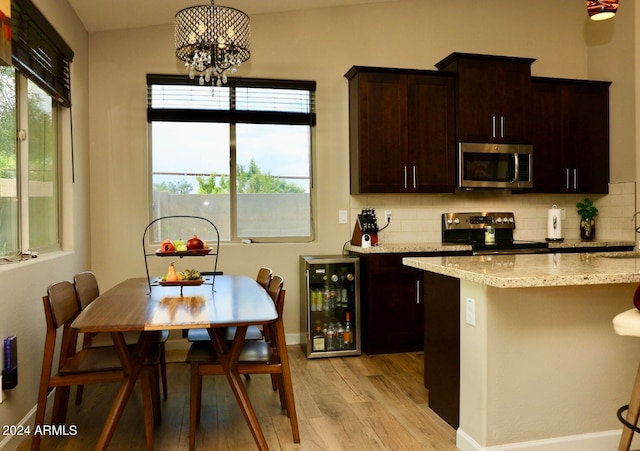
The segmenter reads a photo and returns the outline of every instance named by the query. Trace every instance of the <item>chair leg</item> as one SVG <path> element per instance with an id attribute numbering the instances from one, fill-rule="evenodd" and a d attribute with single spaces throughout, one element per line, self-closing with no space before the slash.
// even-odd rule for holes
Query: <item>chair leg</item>
<path id="1" fill-rule="evenodd" d="M 278 354 L 280 358 L 280 362 L 282 367 L 281 382 L 281 392 L 284 392 L 284 400 L 285 398 L 287 412 L 290 419 L 294 444 L 295 443 L 300 443 L 300 437 L 292 383 L 285 337 L 282 321 L 277 321 L 275 327 L 275 333 L 277 336 L 277 342 Z"/>
<path id="2" fill-rule="evenodd" d="M 48 391 L 48 387 L 41 384 L 38 394 L 37 408 L 35 416 L 35 420 L 34 429 L 43 426 L 45 417 Z M 31 447 L 31 451 L 39 451 L 41 442 L 42 435 L 33 433 L 32 436 Z"/>
<path id="3" fill-rule="evenodd" d="M 166 362 L 165 343 L 159 343 L 160 370 L 162 379 L 163 393 L 164 400 L 168 399 L 167 376 L 166 366 Z"/>
<path id="4" fill-rule="evenodd" d="M 626 418 L 627 422 L 636 425 L 640 416 L 640 366 L 639 366 L 633 387 L 628 412 L 627 410 Z M 622 435 L 619 444 L 618 451 L 629 451 L 633 437 L 634 431 L 625 426 L 622 428 Z"/>

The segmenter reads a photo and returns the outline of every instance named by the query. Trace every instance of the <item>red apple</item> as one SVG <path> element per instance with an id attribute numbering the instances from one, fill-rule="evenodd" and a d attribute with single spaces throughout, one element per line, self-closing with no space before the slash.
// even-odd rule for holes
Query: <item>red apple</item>
<path id="1" fill-rule="evenodd" d="M 204 245 L 203 241 L 200 239 L 195 235 L 187 241 L 187 249 L 190 250 L 198 250 L 203 249 Z"/>

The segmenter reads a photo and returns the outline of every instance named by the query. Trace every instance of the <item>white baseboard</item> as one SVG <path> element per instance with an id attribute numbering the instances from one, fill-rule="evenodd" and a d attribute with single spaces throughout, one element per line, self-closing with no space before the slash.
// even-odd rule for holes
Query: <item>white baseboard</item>
<path id="1" fill-rule="evenodd" d="M 11 435 L 7 435 L 0 443 L 0 450 L 15 450 L 22 442 L 26 440 L 30 443 L 31 441 L 31 436 Z M 34 424 L 37 405 L 35 405 L 22 419 L 19 423 L 19 426 L 26 428 L 28 425 L 32 430 Z M 49 413 L 52 407 L 53 399 L 55 395 L 55 388 L 47 395 L 47 413 Z"/>
<path id="2" fill-rule="evenodd" d="M 456 445 L 459 450 L 464 451 L 577 451 L 592 451 L 613 450 L 617 449 L 621 434 L 621 429 L 616 430 L 585 434 L 522 442 L 493 446 L 481 446 L 471 437 L 459 428 L 456 434 Z"/>

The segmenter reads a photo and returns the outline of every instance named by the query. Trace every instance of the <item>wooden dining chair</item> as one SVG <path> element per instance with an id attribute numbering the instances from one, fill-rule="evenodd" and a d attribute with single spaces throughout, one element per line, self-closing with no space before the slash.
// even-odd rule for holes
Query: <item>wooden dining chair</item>
<path id="1" fill-rule="evenodd" d="M 239 358 L 238 369 L 240 374 L 271 374 L 274 387 L 279 392 L 281 408 L 285 409 L 290 419 L 294 443 L 300 443 L 300 438 L 288 357 L 282 315 L 286 290 L 280 288 L 276 300 L 276 308 L 278 315 L 276 322 L 264 326 L 270 331 L 271 341 L 245 341 Z M 192 451 L 195 447 L 195 435 L 197 425 L 200 421 L 200 415 L 202 400 L 202 380 L 203 376 L 224 375 L 224 371 L 214 350 L 210 343 L 199 342 L 192 344 L 185 361 L 191 365 L 190 414 L 190 427 L 189 446 Z M 253 417 L 251 421 L 257 422 L 257 418 Z"/>
<path id="2" fill-rule="evenodd" d="M 262 286 L 267 291 L 272 278 L 272 269 L 265 267 L 261 267 L 256 277 L 256 282 Z M 209 342 L 210 338 L 206 329 L 190 329 L 187 333 L 188 342 L 198 342 L 200 341 Z M 248 327 L 245 337 L 245 340 L 264 340 L 263 330 L 257 326 L 253 325 Z M 226 334 L 226 340 L 231 341 L 235 335 L 236 327 L 228 327 Z"/>
<path id="3" fill-rule="evenodd" d="M 94 273 L 90 271 L 85 271 L 74 275 L 74 283 L 78 299 L 82 309 L 91 304 L 100 294 L 98 283 Z M 165 344 L 170 333 L 166 330 L 153 332 L 152 342 L 158 346 L 159 356 L 160 375 L 162 380 L 163 397 L 166 401 L 168 397 L 166 359 Z M 83 341 L 83 348 L 95 348 L 109 346 L 113 346 L 113 340 L 110 333 L 97 333 L 95 334 L 84 334 Z M 126 344 L 130 346 L 135 346 L 139 339 L 140 332 L 136 331 L 130 331 L 123 334 Z M 82 400 L 83 386 L 78 386 L 76 396 L 76 404 L 80 404 Z"/>
<path id="4" fill-rule="evenodd" d="M 102 347 L 77 350 L 79 333 L 70 326 L 81 310 L 74 286 L 71 282 L 65 281 L 50 285 L 47 290 L 47 295 L 43 297 L 46 323 L 46 331 L 41 376 L 39 386 L 34 428 L 42 428 L 45 417 L 47 396 L 52 389 L 56 389 L 52 413 L 51 424 L 65 424 L 69 395 L 71 386 L 122 381 L 124 374 L 119 356 L 115 347 Z M 160 407 L 159 390 L 157 386 L 157 363 L 158 359 L 157 346 L 155 352 L 148 354 L 141 376 L 143 398 L 145 430 L 148 448 L 153 446 L 153 423 L 158 424 L 160 420 Z M 61 328 L 58 368 L 52 376 L 57 335 Z M 33 434 L 31 449 L 38 450 L 41 444 L 42 434 Z"/>

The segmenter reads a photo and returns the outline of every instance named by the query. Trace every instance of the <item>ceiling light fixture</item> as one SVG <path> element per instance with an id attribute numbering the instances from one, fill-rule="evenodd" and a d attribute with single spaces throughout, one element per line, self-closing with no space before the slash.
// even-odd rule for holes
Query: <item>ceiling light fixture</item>
<path id="1" fill-rule="evenodd" d="M 176 56 L 185 63 L 190 78 L 194 79 L 196 72 L 200 74 L 199 81 L 200 86 L 216 79 L 215 83 L 218 87 L 227 82 L 227 75 L 236 73 L 239 66 L 250 58 L 250 45 L 251 37 L 249 19 L 248 15 L 237 9 L 224 6 L 216 6 L 212 0 L 210 5 L 199 5 L 180 10 L 175 16 L 175 40 Z"/>
<path id="2" fill-rule="evenodd" d="M 589 0 L 586 2 L 588 13 L 591 19 L 597 21 L 608 19 L 614 17 L 617 11 L 618 7 L 618 0 Z"/>

